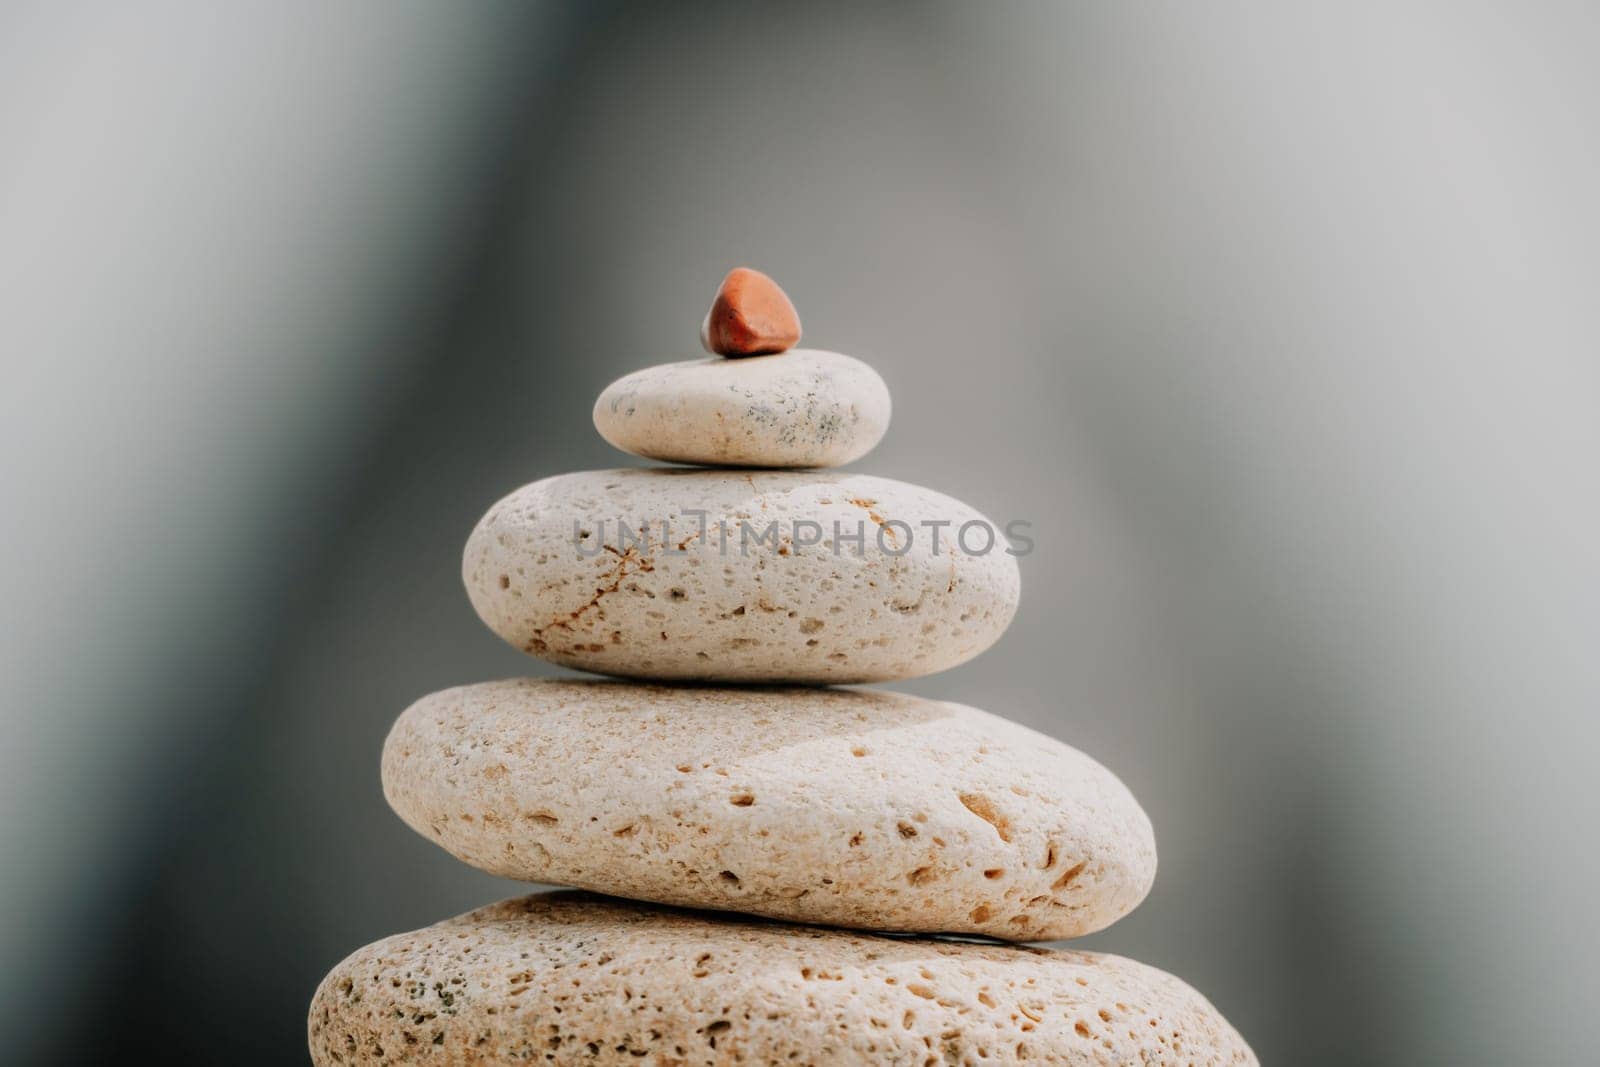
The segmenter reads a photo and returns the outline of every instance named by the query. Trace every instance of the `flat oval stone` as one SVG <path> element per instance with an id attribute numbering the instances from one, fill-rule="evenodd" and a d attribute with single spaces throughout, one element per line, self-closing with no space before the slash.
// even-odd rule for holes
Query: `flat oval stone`
<path id="1" fill-rule="evenodd" d="M 597 401 L 593 415 L 596 428 L 609 443 L 627 453 L 662 461 L 722 467 L 821 468 L 840 466 L 861 458 L 881 440 L 890 420 L 891 403 L 886 384 L 870 366 L 846 355 L 799 348 L 786 353 L 737 359 L 712 358 L 654 366 L 630 374 L 607 386 Z"/>
<path id="2" fill-rule="evenodd" d="M 614 682 L 519 679 L 459 687 L 423 698 L 401 715 L 385 744 L 382 767 L 385 797 L 405 822 L 461 860 L 492 874 L 651 901 L 865 929 L 979 934 L 1017 941 L 1074 937 L 1101 929 L 1134 909 L 1153 883 L 1157 859 L 1149 820 L 1124 785 L 1096 761 L 1052 738 L 971 707 L 886 692 L 861 690 L 667 687 Z"/>
<path id="3" fill-rule="evenodd" d="M 507 900 L 420 930 L 389 937 L 357 951 L 334 968 L 316 990 L 307 1019 L 311 1058 L 320 1067 L 423 1062 L 443 1066 L 512 1064 L 956 1064 L 1036 1062 L 1083 1067 L 1132 1064 L 1255 1067 L 1259 1062 L 1241 1036 L 1206 999 L 1176 977 L 1114 955 L 923 939 L 888 938 L 661 909 L 560 891 Z"/>
<path id="4" fill-rule="evenodd" d="M 971 508 L 943 494 L 881 477 L 827 472 L 736 472 L 658 468 L 593 471 L 557 476 L 523 487 L 494 505 L 473 530 L 464 551 L 463 578 L 473 606 L 486 624 L 509 643 L 543 660 L 594 672 L 653 679 L 851 684 L 932 674 L 970 659 L 994 644 L 1013 617 L 1021 590 L 1018 568 L 999 529 Z"/>

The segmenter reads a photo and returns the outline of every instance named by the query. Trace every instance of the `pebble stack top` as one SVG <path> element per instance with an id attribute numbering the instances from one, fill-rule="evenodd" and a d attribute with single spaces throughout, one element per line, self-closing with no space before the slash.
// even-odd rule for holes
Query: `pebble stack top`
<path id="1" fill-rule="evenodd" d="M 614 446 L 641 457 L 711 469 L 651 468 L 578 472 L 533 481 L 492 505 L 467 538 L 461 573 L 472 606 L 492 632 L 536 659 L 629 681 L 521 679 L 466 685 L 422 697 L 398 718 L 382 751 L 384 797 L 406 824 L 465 863 L 494 875 L 609 894 L 563 891 L 509 900 L 357 950 L 320 983 L 307 1020 L 312 1060 L 320 1067 L 376 1064 L 991 1065 L 1026 1062 L 1107 1067 L 1255 1067 L 1251 1049 L 1206 1000 L 1175 977 L 1123 958 L 1014 944 L 1094 933 L 1130 913 L 1149 893 L 1158 864 L 1150 820 L 1112 772 L 1070 746 L 976 707 L 837 685 L 921 677 L 961 664 L 992 647 L 1016 615 L 1021 581 L 1011 531 L 947 495 L 887 478 L 829 470 L 868 454 L 889 426 L 889 390 L 874 370 L 844 354 L 799 349 L 799 314 L 772 278 L 741 267 L 725 277 L 702 327 L 702 344 L 717 357 L 642 369 L 608 386 L 594 407 L 595 427 Z"/>
<path id="2" fill-rule="evenodd" d="M 819 468 L 841 466 L 864 456 L 881 440 L 889 424 L 892 403 L 885 383 L 871 367 L 849 356 L 817 350 L 800 350 L 739 360 L 703 359 L 648 368 L 626 375 L 602 391 L 592 414 L 597 430 L 615 448 L 644 458 L 720 467 Z"/>

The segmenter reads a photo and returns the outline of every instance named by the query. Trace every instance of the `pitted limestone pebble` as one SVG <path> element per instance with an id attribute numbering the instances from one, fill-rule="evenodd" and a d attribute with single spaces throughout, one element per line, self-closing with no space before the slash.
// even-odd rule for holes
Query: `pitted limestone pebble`
<path id="1" fill-rule="evenodd" d="M 1010 622 L 1018 605 L 1021 578 L 1003 528 L 948 496 L 895 480 L 842 472 L 726 471 L 657 468 L 591 471 L 551 477 L 524 487 L 495 504 L 473 529 L 463 556 L 463 578 L 472 604 L 487 626 L 517 648 L 552 663 L 595 672 L 652 679 L 745 682 L 858 683 L 928 675 L 966 661 L 992 646 Z"/>
<path id="2" fill-rule="evenodd" d="M 670 462 L 726 467 L 821 468 L 841 466 L 864 456 L 882 439 L 890 420 L 891 402 L 887 387 L 873 368 L 849 356 L 817 350 L 796 350 L 788 353 L 735 360 L 712 358 L 654 366 L 631 373 L 605 388 L 594 407 L 593 420 L 600 434 L 616 448 L 638 456 Z"/>
<path id="3" fill-rule="evenodd" d="M 1086 1067 L 1139 1066 L 1253 1067 L 1259 1062 L 1242 1038 L 1204 997 L 1172 975 L 1126 959 L 1104 954 L 922 939 L 896 939 L 677 911 L 561 892 L 507 900 L 414 932 L 389 937 L 359 950 L 333 968 L 314 994 L 307 1025 L 312 1058 L 317 1067 L 407 1063 L 440 1065 L 564 1064 L 997 1064 L 1023 1061 Z"/>
<path id="4" fill-rule="evenodd" d="M 409 825 L 465 862 L 496 875 L 588 889 L 624 897 L 865 929 L 976 934 L 1021 941 L 1074 937 L 1101 929 L 1134 909 L 1152 885 L 1157 861 L 1150 822 L 1128 790 L 1108 769 L 1057 740 L 971 707 L 882 691 L 658 686 L 614 682 L 519 679 L 458 687 L 423 698 L 401 715 L 383 748 L 382 777 L 388 802 Z"/>

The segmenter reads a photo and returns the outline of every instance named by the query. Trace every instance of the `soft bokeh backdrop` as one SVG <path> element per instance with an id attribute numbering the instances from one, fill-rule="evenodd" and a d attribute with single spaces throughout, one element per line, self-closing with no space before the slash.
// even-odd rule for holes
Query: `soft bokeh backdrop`
<path id="1" fill-rule="evenodd" d="M 1274 1065 L 1578 1064 L 1593 1057 L 1600 626 L 1600 10 L 1584 4 L 828 4 L 10 3 L 0 10 L 0 523 L 5 597 L 0 602 L 0 1021 L 8 1062 L 102 1062 L 142 1049 L 172 1063 L 282 1064 L 303 1058 L 305 1005 L 320 974 L 354 947 L 516 891 L 449 860 L 387 812 L 377 758 L 392 717 L 422 692 L 472 680 L 543 671 L 479 625 L 458 583 L 460 544 L 483 508 L 514 485 L 565 470 L 627 464 L 591 431 L 589 405 L 606 382 L 637 365 L 694 354 L 698 319 L 725 269 L 746 262 L 778 277 L 802 309 L 808 341 L 868 358 L 894 390 L 895 425 L 861 469 L 928 485 L 1038 529 L 1020 614 L 1005 640 L 976 662 L 904 688 L 973 703 L 1061 736 L 1118 771 L 1154 818 L 1163 870 L 1147 904 L 1090 943 L 1174 970 L 1205 991 Z"/>

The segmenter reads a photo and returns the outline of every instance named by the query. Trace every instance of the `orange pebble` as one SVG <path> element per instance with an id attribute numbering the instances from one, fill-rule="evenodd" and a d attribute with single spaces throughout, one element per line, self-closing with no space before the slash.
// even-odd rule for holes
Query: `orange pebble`
<path id="1" fill-rule="evenodd" d="M 731 358 L 778 353 L 792 348 L 801 338 L 801 326 L 794 306 L 782 289 L 770 278 L 761 272 L 741 267 L 730 271 L 719 288 L 701 329 L 701 344 L 709 352 Z"/>

